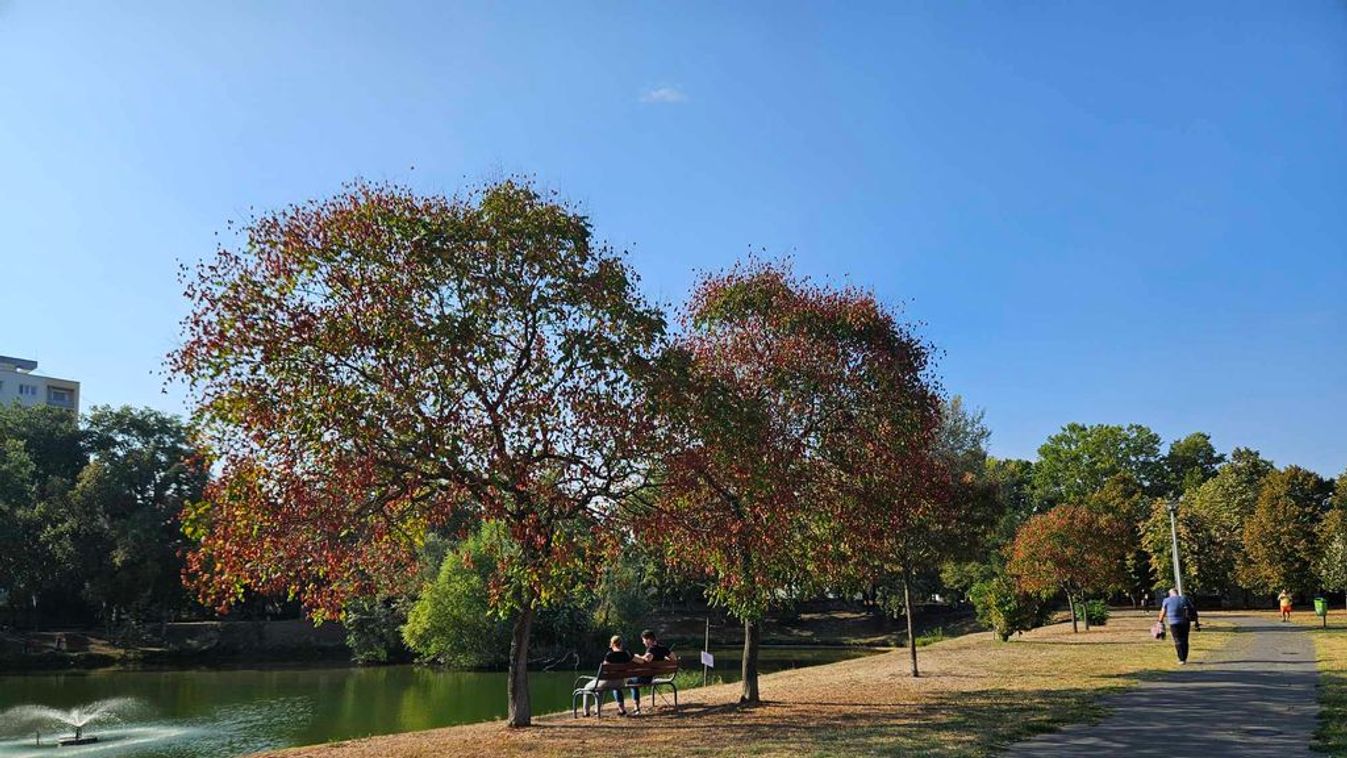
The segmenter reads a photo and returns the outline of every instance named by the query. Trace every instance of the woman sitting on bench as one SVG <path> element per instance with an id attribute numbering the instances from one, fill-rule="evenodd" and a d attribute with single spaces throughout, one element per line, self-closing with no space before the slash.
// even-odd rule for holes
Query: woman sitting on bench
<path id="1" fill-rule="evenodd" d="M 604 663 L 629 663 L 633 662 L 633 657 L 625 648 L 622 637 L 618 635 L 613 635 L 610 640 L 610 648 L 604 657 Z M 626 716 L 623 688 L 624 680 L 600 680 L 594 682 L 592 686 L 596 689 L 612 688 L 615 700 L 618 704 L 619 715 Z M 639 714 L 639 697 L 636 703 L 636 713 Z M 586 715 L 588 715 L 588 709 L 586 705 Z"/>

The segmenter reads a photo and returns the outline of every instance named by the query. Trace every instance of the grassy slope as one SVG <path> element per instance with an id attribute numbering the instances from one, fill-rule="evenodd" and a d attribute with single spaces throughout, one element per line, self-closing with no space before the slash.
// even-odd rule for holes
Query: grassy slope
<path id="1" fill-rule="evenodd" d="M 1068 623 L 1037 630 L 1004 644 L 983 633 L 935 643 L 921 649 L 922 679 L 909 677 L 905 651 L 773 674 L 762 679 L 763 705 L 747 708 L 738 705 L 735 685 L 714 686 L 686 693 L 680 708 L 662 707 L 640 718 L 571 719 L 569 714 L 544 718 L 531 730 L 508 730 L 494 722 L 290 750 L 286 757 L 489 755 L 578 755 L 601 751 L 659 756 L 716 754 L 784 756 L 895 753 L 942 756 L 987 754 L 1002 745 L 1066 724 L 1098 718 L 1100 695 L 1135 683 L 1146 673 L 1175 667 L 1171 645 L 1148 639 L 1149 617 L 1131 613 L 1113 619 L 1108 626 L 1073 636 Z M 1217 621 L 1193 639 L 1195 659 L 1223 644 L 1229 635 Z"/>

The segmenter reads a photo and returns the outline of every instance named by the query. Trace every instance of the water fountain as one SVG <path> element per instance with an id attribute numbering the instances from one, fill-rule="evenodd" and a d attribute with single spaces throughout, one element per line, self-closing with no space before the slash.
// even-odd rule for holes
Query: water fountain
<path id="1" fill-rule="evenodd" d="M 98 742 L 98 735 L 85 735 L 86 727 L 99 723 L 111 723 L 121 721 L 124 716 L 142 708 L 141 702 L 134 698 L 121 697 L 102 700 L 93 703 L 64 710 L 45 706 L 28 705 L 11 708 L 0 715 L 0 722 L 35 734 L 35 746 L 42 746 L 42 728 L 73 729 L 73 736 L 58 737 L 55 742 L 56 747 L 86 745 Z"/>

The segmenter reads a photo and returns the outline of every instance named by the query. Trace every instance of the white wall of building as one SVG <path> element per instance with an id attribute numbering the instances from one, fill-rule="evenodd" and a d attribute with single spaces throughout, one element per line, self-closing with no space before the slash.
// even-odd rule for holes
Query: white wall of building
<path id="1" fill-rule="evenodd" d="M 79 383 L 71 380 L 54 378 L 32 373 L 36 368 L 37 362 L 0 355 L 0 404 L 8 405 L 16 402 L 26 406 L 46 405 L 70 409 L 78 414 L 79 408 Z"/>

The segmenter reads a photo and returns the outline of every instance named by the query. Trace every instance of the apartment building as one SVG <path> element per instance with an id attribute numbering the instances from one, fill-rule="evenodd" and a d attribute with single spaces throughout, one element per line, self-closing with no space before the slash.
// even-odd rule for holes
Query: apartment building
<path id="1" fill-rule="evenodd" d="M 0 405 L 7 405 L 16 402 L 26 406 L 45 405 L 69 409 L 77 413 L 79 409 L 79 382 L 43 376 L 33 373 L 38 365 L 36 361 L 0 355 Z"/>

